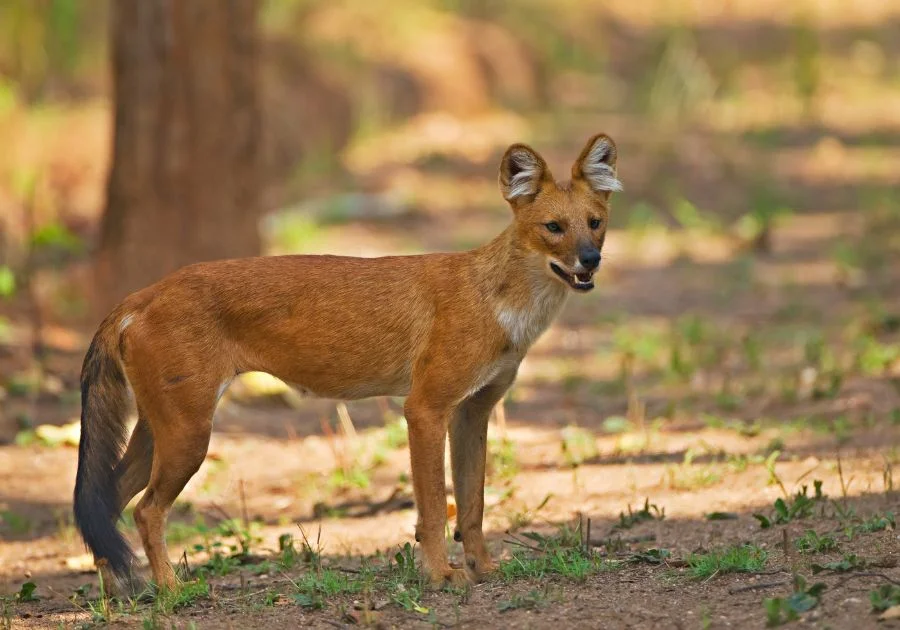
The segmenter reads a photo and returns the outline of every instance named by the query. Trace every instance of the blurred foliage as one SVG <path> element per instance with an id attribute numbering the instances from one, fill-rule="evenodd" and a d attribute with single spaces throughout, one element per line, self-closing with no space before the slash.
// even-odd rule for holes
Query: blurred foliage
<path id="1" fill-rule="evenodd" d="M 352 222 L 368 253 L 471 247 L 509 216 L 497 195 L 492 164 L 513 139 L 544 147 L 558 177 L 557 161 L 588 133 L 605 129 L 621 140 L 624 193 L 616 199 L 610 226 L 627 230 L 629 246 L 612 263 L 661 265 L 679 261 L 732 264 L 736 287 L 747 290 L 767 283 L 753 257 L 778 248 L 778 231 L 806 213 L 865 210 L 863 231 L 849 229 L 822 245 L 837 284 L 860 291 L 891 272 L 889 252 L 900 244 L 895 178 L 898 78 L 892 12 L 851 15 L 813 0 L 802 0 L 775 14 L 749 0 L 720 5 L 650 0 L 630 6 L 569 0 L 263 0 L 260 13 L 260 66 L 266 207 L 274 211 L 261 223 L 268 252 L 331 251 L 347 242 L 342 229 Z M 0 159 L 0 260 L 13 274 L 0 280 L 0 292 L 20 273 L 29 244 L 36 247 L 42 266 L 60 268 L 87 255 L 96 241 L 109 156 L 110 76 L 108 68 L 109 0 L 8 0 L 0 4 L 0 134 L 6 150 Z M 686 336 L 672 354 L 672 367 L 690 377 L 703 357 L 689 357 L 692 342 Z M 722 301 L 731 300 L 737 288 L 722 289 Z"/>
<path id="2" fill-rule="evenodd" d="M 19 95 L 29 102 L 38 101 L 55 94 L 58 89 L 75 87 L 79 83 L 87 84 L 103 75 L 107 6 L 107 2 L 95 0 L 84 2 L 77 0 L 5 0 L 0 6 L 0 74 L 18 88 Z M 9 86 L 0 83 L 0 113 L 10 99 Z"/>
<path id="3" fill-rule="evenodd" d="M 16 282 L 14 273 L 9 266 L 3 265 L 0 268 L 0 297 L 7 298 L 13 295 L 16 289 Z"/>

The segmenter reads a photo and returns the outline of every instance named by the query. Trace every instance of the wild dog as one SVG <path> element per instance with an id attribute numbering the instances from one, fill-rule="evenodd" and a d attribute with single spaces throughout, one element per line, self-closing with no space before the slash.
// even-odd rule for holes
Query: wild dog
<path id="1" fill-rule="evenodd" d="M 482 530 L 487 425 L 490 412 L 513 382 L 524 355 L 560 311 L 569 293 L 591 291 L 606 235 L 610 194 L 622 188 L 616 176 L 617 149 L 611 138 L 602 133 L 591 138 L 572 167 L 570 182 L 556 183 L 544 159 L 528 145 L 514 144 L 504 153 L 499 170 L 499 188 L 513 211 L 513 222 L 491 242 L 468 252 L 368 258 L 296 255 L 227 260 L 190 265 L 127 297 L 102 322 L 86 354 L 81 375 L 82 404 L 81 435 L 74 499 L 75 521 L 95 560 L 121 578 L 130 575 L 134 555 L 114 524 L 127 504 L 144 489 L 133 515 L 157 586 L 169 588 L 177 584 L 164 539 L 167 515 L 174 501 L 206 457 L 217 402 L 234 377 L 245 371 L 265 371 L 314 396 L 352 400 L 375 396 L 404 396 L 417 516 L 416 532 L 426 576 L 433 584 L 460 584 L 483 577 L 495 569 Z M 449 431 L 453 488 L 458 509 L 455 536 L 464 546 L 465 567 L 451 568 L 444 539 L 447 511 L 443 457 Z M 125 448 L 130 385 L 137 410 L 137 422 Z"/>

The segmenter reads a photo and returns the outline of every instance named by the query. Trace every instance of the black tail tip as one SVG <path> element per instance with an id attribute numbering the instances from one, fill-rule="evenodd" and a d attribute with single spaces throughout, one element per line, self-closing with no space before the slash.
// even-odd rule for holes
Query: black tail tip
<path id="1" fill-rule="evenodd" d="M 76 501 L 75 514 L 75 521 L 89 550 L 93 553 L 97 567 L 107 567 L 116 577 L 123 578 L 130 576 L 134 560 L 134 555 L 123 535 L 119 532 L 111 515 L 105 506 L 98 506 L 94 509 L 87 509 Z"/>

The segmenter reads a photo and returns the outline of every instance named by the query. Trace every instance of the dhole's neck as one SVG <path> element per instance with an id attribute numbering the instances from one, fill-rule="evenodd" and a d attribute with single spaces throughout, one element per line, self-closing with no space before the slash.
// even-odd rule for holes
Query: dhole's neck
<path id="1" fill-rule="evenodd" d="M 568 296 L 568 289 L 549 275 L 543 268 L 545 262 L 543 257 L 526 249 L 517 241 L 514 223 L 488 243 L 472 252 L 476 260 L 475 273 L 482 292 L 491 303 L 498 320 L 515 346 L 525 350 L 543 332 L 557 314 Z"/>

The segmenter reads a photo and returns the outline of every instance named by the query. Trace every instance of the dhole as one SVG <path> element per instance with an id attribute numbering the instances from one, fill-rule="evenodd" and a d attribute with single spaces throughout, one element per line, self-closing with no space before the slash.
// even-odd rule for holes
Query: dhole
<path id="1" fill-rule="evenodd" d="M 420 541 L 424 572 L 431 582 L 459 584 L 494 570 L 482 531 L 487 422 L 490 412 L 509 387 L 526 352 L 560 310 L 570 292 L 589 292 L 601 260 L 611 192 L 622 189 L 616 177 L 616 146 L 606 134 L 592 137 L 571 169 L 571 182 L 556 183 L 541 155 L 522 143 L 510 146 L 500 163 L 499 184 L 515 216 L 511 225 L 492 241 L 472 251 L 369 259 L 331 256 L 281 256 L 219 261 L 189 266 L 124 299 L 101 324 L 85 357 L 82 372 L 82 427 L 74 502 L 75 520 L 97 563 L 121 578 L 130 575 L 133 554 L 114 524 L 129 500 L 146 488 L 133 513 L 157 586 L 172 587 L 176 582 L 163 535 L 170 506 L 206 457 L 216 403 L 235 375 L 248 371 L 266 371 L 312 395 L 340 399 L 404 395 L 417 510 L 416 540 Z M 454 492 L 458 508 L 456 538 L 464 543 L 465 569 L 450 567 L 444 537 L 447 514 L 444 474 L 445 442 L 449 430 Z M 124 452 L 129 384 L 135 397 L 138 420 Z"/>

